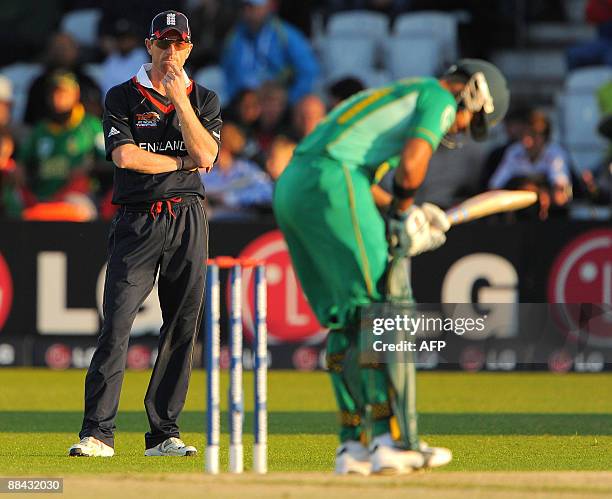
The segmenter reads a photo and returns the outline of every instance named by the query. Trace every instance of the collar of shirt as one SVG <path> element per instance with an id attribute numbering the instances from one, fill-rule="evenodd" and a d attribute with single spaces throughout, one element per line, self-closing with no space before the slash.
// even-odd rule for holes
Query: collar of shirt
<path id="1" fill-rule="evenodd" d="M 147 73 L 152 67 L 152 63 L 146 63 L 142 65 L 137 74 L 136 77 L 137 82 L 143 86 L 155 90 L 153 86 Z M 184 83 L 186 88 L 190 86 L 191 82 L 185 70 L 182 70 Z"/>

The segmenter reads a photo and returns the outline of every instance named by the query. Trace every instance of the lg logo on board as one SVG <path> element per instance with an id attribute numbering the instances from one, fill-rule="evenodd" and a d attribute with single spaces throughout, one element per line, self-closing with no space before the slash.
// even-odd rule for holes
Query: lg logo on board
<path id="1" fill-rule="evenodd" d="M 585 339 L 588 332 L 588 345 L 599 347 L 612 347 L 612 229 L 600 229 L 586 232 L 575 239 L 565 246 L 553 264 L 549 277 L 548 290 L 548 301 L 552 303 L 563 303 L 568 305 L 558 308 L 558 321 L 571 340 Z"/>
<path id="2" fill-rule="evenodd" d="M 268 298 L 267 321 L 270 344 L 275 341 L 296 342 L 319 342 L 324 338 L 325 330 L 318 322 L 307 301 L 293 269 L 287 247 L 281 232 L 277 230 L 262 235 L 253 241 L 240 253 L 240 257 L 265 261 Z M 244 319 L 246 332 L 252 334 L 253 326 L 253 286 L 252 269 L 245 269 L 243 275 L 244 284 L 243 289 L 243 301 Z"/>

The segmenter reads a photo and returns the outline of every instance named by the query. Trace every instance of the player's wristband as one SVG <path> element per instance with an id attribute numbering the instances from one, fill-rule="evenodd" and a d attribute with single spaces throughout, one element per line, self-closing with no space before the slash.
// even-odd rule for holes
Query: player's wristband
<path id="1" fill-rule="evenodd" d="M 397 181 L 394 179 L 392 186 L 392 192 L 395 197 L 403 200 L 408 199 L 414 197 L 417 189 L 415 188 L 410 188 L 406 189 L 397 184 Z"/>
<path id="2" fill-rule="evenodd" d="M 183 157 L 179 156 L 178 157 L 179 161 L 180 159 L 180 164 L 177 168 L 177 171 L 185 169 L 184 168 L 184 162 Z"/>
<path id="3" fill-rule="evenodd" d="M 414 208 L 415 206 L 413 203 L 410 207 L 406 209 L 401 211 L 397 208 L 400 200 L 398 197 L 394 197 L 389 208 L 387 212 L 387 217 L 398 220 L 405 220 Z"/>

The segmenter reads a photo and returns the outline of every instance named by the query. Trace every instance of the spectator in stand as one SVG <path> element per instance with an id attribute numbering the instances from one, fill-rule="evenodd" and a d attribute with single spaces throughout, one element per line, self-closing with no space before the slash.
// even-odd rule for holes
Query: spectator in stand
<path id="1" fill-rule="evenodd" d="M 194 47 L 190 55 L 190 60 L 193 67 L 202 67 L 219 63 L 219 40 L 223 40 L 236 22 L 241 4 L 241 0 L 196 0 L 191 3 L 191 7 L 188 14 L 191 24 L 192 32 L 195 36 L 194 41 Z"/>
<path id="2" fill-rule="evenodd" d="M 297 144 L 289 138 L 279 134 L 274 140 L 271 145 L 265 168 L 268 174 L 275 183 L 291 160 L 294 150 Z"/>
<path id="3" fill-rule="evenodd" d="M 10 131 L 6 128 L 0 126 L 0 217 L 5 218 L 19 218 L 23 205 L 20 189 L 20 171 L 13 158 L 15 143 Z"/>
<path id="4" fill-rule="evenodd" d="M 533 190 L 539 192 L 540 204 L 540 219 L 548 218 L 549 206 L 555 209 L 566 207 L 572 197 L 571 175 L 568 163 L 568 156 L 565 150 L 558 144 L 551 141 L 551 127 L 550 122 L 544 113 L 534 109 L 529 114 L 527 122 L 528 126 L 521 140 L 508 148 L 505 153 L 500 164 L 488 183 L 490 189 L 513 188 Z"/>
<path id="5" fill-rule="evenodd" d="M 278 18 L 272 11 L 272 0 L 243 0 L 242 19 L 227 37 L 222 57 L 222 65 L 224 70 L 228 95 L 231 100 L 243 88 L 258 88 L 265 82 L 273 80 L 289 89 L 289 101 L 294 104 L 303 96 L 312 91 L 315 81 L 319 74 L 319 66 L 308 40 L 294 27 Z"/>
<path id="6" fill-rule="evenodd" d="M 79 86 L 75 75 L 64 71 L 58 71 L 48 78 L 47 98 L 49 102 L 50 116 L 38 122 L 20 149 L 17 160 L 24 167 L 29 194 L 25 202 L 30 207 L 38 202 L 76 200 L 80 203 L 89 205 L 86 197 L 91 191 L 91 180 L 89 174 L 97 159 L 101 161 L 105 158 L 102 124 L 98 118 L 87 113 L 79 98 Z"/>
<path id="7" fill-rule="evenodd" d="M 6 77 L 0 74 L 0 128 L 4 128 L 8 127 L 11 121 L 13 98 L 13 94 L 11 81 Z"/>
<path id="8" fill-rule="evenodd" d="M 245 89 L 239 92 L 234 98 L 225 111 L 225 116 L 231 117 L 232 121 L 240 126 L 247 133 L 253 132 L 256 127 L 256 124 L 261 114 L 261 104 L 257 90 Z"/>
<path id="9" fill-rule="evenodd" d="M 312 132 L 317 125 L 326 116 L 326 108 L 324 102 L 317 96 L 313 94 L 309 94 L 304 97 L 294 106 L 292 114 L 292 137 L 297 143 L 307 135 Z"/>
<path id="10" fill-rule="evenodd" d="M 612 0 L 589 0 L 586 5 L 586 19 L 597 27 L 597 38 L 591 41 L 578 44 L 569 48 L 567 52 L 567 63 L 570 70 L 583 66 L 596 65 L 605 65 L 612 66 Z"/>
<path id="11" fill-rule="evenodd" d="M 226 119 L 238 125 L 243 133 L 246 141 L 242 155 L 246 159 L 254 161 L 261 165 L 265 164 L 265 159 L 260 149 L 256 136 L 256 130 L 258 121 L 261 115 L 261 105 L 258 93 L 256 90 L 245 89 L 239 92 L 224 112 Z"/>
<path id="12" fill-rule="evenodd" d="M 9 79 L 0 74 L 0 217 L 19 218 L 23 205 L 21 191 L 21 187 L 23 184 L 23 174 L 21 169 L 17 165 L 14 159 L 15 144 L 14 129 L 11 125 L 11 117 L 13 97 L 12 89 L 12 85 Z"/>
<path id="13" fill-rule="evenodd" d="M 365 86 L 362 81 L 357 78 L 348 76 L 338 80 L 330 86 L 328 91 L 330 107 L 331 109 L 344 100 L 365 89 Z"/>
<path id="14" fill-rule="evenodd" d="M 608 205 L 612 205 L 612 82 L 608 82 L 598 89 L 597 96 L 601 117 L 598 127 L 599 133 L 609 141 L 608 150 L 605 158 L 601 164 L 592 169 L 581 168 L 581 177 L 586 195 L 593 203 Z"/>
<path id="15" fill-rule="evenodd" d="M 257 164 L 241 158 L 241 153 L 245 144 L 245 138 L 239 127 L 232 123 L 225 122 L 222 131 L 222 140 L 216 167 L 209 173 L 201 174 L 202 180 L 206 187 L 207 200 L 212 211 L 211 219 L 250 218 L 256 215 L 262 208 L 271 211 L 272 191 L 272 182 L 266 173 L 262 172 Z"/>
<path id="16" fill-rule="evenodd" d="M 81 100 L 87 112 L 96 116 L 101 116 L 101 91 L 96 82 L 88 75 L 84 71 L 79 62 L 79 47 L 70 35 L 63 33 L 57 33 L 51 37 L 45 56 L 45 70 L 33 81 L 29 90 L 24 120 L 26 124 L 32 126 L 41 120 L 50 118 L 51 110 L 48 105 L 47 92 L 50 78 L 57 70 L 63 70 L 72 73 L 77 79 L 80 89 Z"/>
<path id="17" fill-rule="evenodd" d="M 271 144 L 275 137 L 280 134 L 287 134 L 290 127 L 288 116 L 289 112 L 287 98 L 287 93 L 284 87 L 278 83 L 270 81 L 263 84 L 258 93 L 261 110 L 256 129 L 256 137 L 259 147 L 264 154 L 268 153 Z"/>
<path id="18" fill-rule="evenodd" d="M 506 137 L 506 141 L 501 145 L 495 148 L 488 154 L 483 166 L 480 177 L 480 191 L 488 189 L 489 180 L 501 162 L 507 149 L 512 145 L 521 140 L 528 126 L 528 121 L 530 110 L 522 108 L 516 108 L 509 112 L 503 122 Z"/>
<path id="19" fill-rule="evenodd" d="M 14 102 L 13 87 L 11 80 L 0 73 L 0 129 L 5 129 L 10 131 L 13 140 L 19 140 L 23 135 L 23 131 L 24 127 L 22 123 L 17 123 L 13 122 L 13 104 Z"/>
<path id="20" fill-rule="evenodd" d="M 142 45 L 142 37 L 139 37 L 138 28 L 129 20 L 125 18 L 120 18 L 113 24 L 114 32 L 113 49 L 102 64 L 102 88 L 104 95 L 114 86 L 128 80 L 136 73 L 141 66 L 149 61 L 149 57 Z"/>

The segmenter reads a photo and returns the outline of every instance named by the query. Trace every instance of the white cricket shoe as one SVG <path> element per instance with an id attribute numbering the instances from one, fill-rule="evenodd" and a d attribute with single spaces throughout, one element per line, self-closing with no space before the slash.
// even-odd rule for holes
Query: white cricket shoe
<path id="1" fill-rule="evenodd" d="M 424 458 L 424 468 L 431 468 L 443 466 L 449 463 L 452 459 L 452 453 L 450 449 L 441 447 L 430 447 L 426 442 L 422 441 L 420 443 L 420 450 Z"/>
<path id="2" fill-rule="evenodd" d="M 95 438 L 91 436 L 81 438 L 80 442 L 70 447 L 69 452 L 69 456 L 78 457 L 112 457 L 114 454 L 114 449 Z"/>
<path id="3" fill-rule="evenodd" d="M 186 446 L 182 440 L 176 437 L 171 437 L 156 446 L 145 450 L 145 456 L 193 456 L 197 454 L 197 449 L 192 446 Z"/>
<path id="4" fill-rule="evenodd" d="M 347 441 L 340 445 L 336 450 L 335 473 L 340 475 L 357 474 L 366 476 L 370 474 L 371 466 L 368 449 L 357 441 Z"/>
<path id="5" fill-rule="evenodd" d="M 425 463 L 423 452 L 408 450 L 397 448 L 390 434 L 386 433 L 373 439 L 370 445 L 370 455 L 371 469 L 372 473 L 393 475 L 400 474 L 406 474 L 423 467 Z"/>

